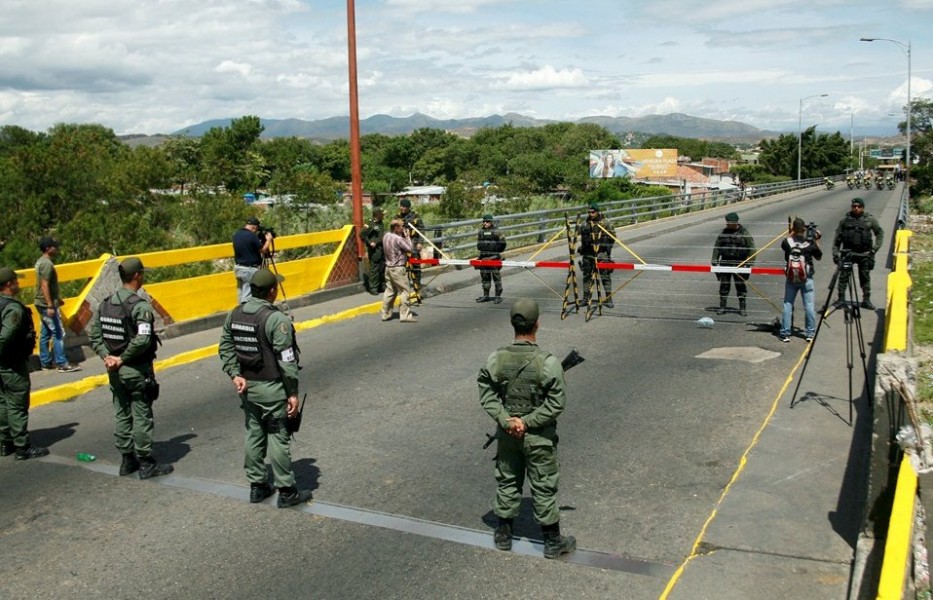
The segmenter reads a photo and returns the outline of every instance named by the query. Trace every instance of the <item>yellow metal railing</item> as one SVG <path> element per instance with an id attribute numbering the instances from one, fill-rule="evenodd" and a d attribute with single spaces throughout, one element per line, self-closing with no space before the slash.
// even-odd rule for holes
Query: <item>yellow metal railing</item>
<path id="1" fill-rule="evenodd" d="M 886 320 L 884 346 L 885 352 L 894 351 L 906 351 L 908 346 L 909 314 L 909 293 L 912 283 L 908 268 L 909 256 L 909 243 L 913 232 L 906 230 L 898 230 L 895 235 L 894 262 L 893 269 L 888 276 L 886 300 Z"/>

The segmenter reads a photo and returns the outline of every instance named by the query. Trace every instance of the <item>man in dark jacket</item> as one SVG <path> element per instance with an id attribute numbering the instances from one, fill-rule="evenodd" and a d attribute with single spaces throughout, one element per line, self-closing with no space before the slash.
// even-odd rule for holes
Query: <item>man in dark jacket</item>
<path id="1" fill-rule="evenodd" d="M 725 216 L 726 226 L 718 236 L 714 245 L 712 256 L 712 266 L 746 266 L 751 267 L 753 263 L 750 259 L 755 253 L 755 245 L 752 237 L 746 228 L 739 223 L 739 216 L 734 212 L 730 212 Z M 727 302 L 732 282 L 734 279 L 736 292 L 739 302 L 739 313 L 743 316 L 747 316 L 747 307 L 746 303 L 748 274 L 742 273 L 715 273 L 719 283 L 719 307 L 717 314 L 725 314 L 727 310 Z"/>
<path id="2" fill-rule="evenodd" d="M 614 239 L 610 233 L 613 229 L 611 222 L 601 214 L 599 203 L 594 202 L 589 205 L 587 218 L 581 226 L 579 231 L 580 241 L 581 268 L 583 279 L 583 304 L 588 305 L 590 301 L 592 290 L 595 286 L 594 277 L 596 273 L 598 263 L 611 261 L 611 255 Z M 604 269 L 599 271 L 599 275 L 605 295 L 603 305 L 609 308 L 613 308 L 611 270 Z"/>
<path id="3" fill-rule="evenodd" d="M 884 239 L 884 232 L 873 215 L 864 212 L 864 201 L 860 198 L 852 198 L 851 209 L 840 222 L 836 230 L 833 246 L 833 262 L 838 265 L 843 255 L 857 269 L 862 295 L 861 307 L 874 311 L 875 307 L 871 302 L 870 273 L 875 265 L 875 256 L 882 246 Z M 838 293 L 837 304 L 844 302 L 851 269 L 842 269 L 839 274 L 837 287 Z"/>

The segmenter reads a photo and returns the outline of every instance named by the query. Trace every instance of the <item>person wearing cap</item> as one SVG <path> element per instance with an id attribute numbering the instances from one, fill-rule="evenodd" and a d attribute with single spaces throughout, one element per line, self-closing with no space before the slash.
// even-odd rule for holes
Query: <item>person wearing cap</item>
<path id="1" fill-rule="evenodd" d="M 403 221 L 404 233 L 410 240 L 412 248 L 408 252 L 409 257 L 421 258 L 421 252 L 423 248 L 423 241 L 419 232 L 423 232 L 424 226 L 423 221 L 418 213 L 412 210 L 412 202 L 406 198 L 399 201 L 399 211 L 395 218 Z M 411 287 L 411 304 L 416 305 L 421 305 L 421 294 L 422 268 L 420 264 L 407 263 L 406 269 Z"/>
<path id="2" fill-rule="evenodd" d="M 802 218 L 798 217 L 793 220 L 790 235 L 782 241 L 781 248 L 784 253 L 786 271 L 782 319 L 779 335 L 780 340 L 785 343 L 789 343 L 792 330 L 794 304 L 797 293 L 801 295 L 805 316 L 804 338 L 808 343 L 812 340 L 816 331 L 815 286 L 814 278 L 815 272 L 814 260 L 821 260 L 823 254 L 820 244 L 821 234 L 815 230 L 812 237 L 808 236 L 807 226 Z M 795 269 L 793 264 L 803 262 L 801 270 Z M 792 264 L 791 257 L 797 259 Z"/>
<path id="3" fill-rule="evenodd" d="M 502 254 L 506 247 L 505 236 L 498 232 L 492 214 L 485 214 L 482 218 L 482 223 L 477 238 L 477 248 L 479 253 L 478 260 L 502 260 Z M 501 267 L 479 267 L 483 294 L 475 300 L 479 303 L 487 302 L 491 299 L 489 293 L 494 282 L 495 288 L 495 296 L 492 300 L 496 304 L 501 303 L 503 290 L 501 276 Z"/>
<path id="4" fill-rule="evenodd" d="M 389 230 L 383 238 L 383 246 L 385 251 L 387 283 L 383 297 L 380 315 L 383 322 L 391 320 L 393 315 L 393 309 L 396 298 L 400 296 L 399 309 L 400 321 L 406 323 L 414 323 L 418 321 L 411 310 L 411 296 L 409 286 L 409 278 L 406 272 L 408 260 L 408 256 L 412 250 L 411 240 L 405 235 L 404 222 L 397 218 L 390 222 Z"/>
<path id="5" fill-rule="evenodd" d="M 602 216 L 599 203 L 593 202 L 589 205 L 587 212 L 587 218 L 579 229 L 580 242 L 579 251 L 581 255 L 580 263 L 583 282 L 583 305 L 589 305 L 593 290 L 596 286 L 594 274 L 598 270 L 604 294 L 603 305 L 613 309 L 611 269 L 597 269 L 597 263 L 611 261 L 611 251 L 615 241 L 612 233 L 613 227 L 609 219 Z"/>
<path id="6" fill-rule="evenodd" d="M 253 275 L 263 264 L 264 258 L 270 256 L 273 239 L 271 231 L 265 231 L 259 236 L 260 220 L 254 216 L 247 219 L 245 225 L 234 233 L 232 240 L 234 255 L 234 272 L 238 285 L 238 298 L 240 305 L 250 299 L 250 282 Z"/>
<path id="7" fill-rule="evenodd" d="M 731 212 L 725 215 L 726 226 L 717 237 L 713 248 L 711 262 L 712 266 L 736 266 L 751 267 L 755 263 L 752 259 L 756 251 L 753 238 L 746 228 L 739 223 L 739 215 L 735 212 Z M 719 282 L 719 307 L 716 313 L 721 315 L 727 312 L 727 303 L 731 285 L 734 279 L 736 293 L 739 301 L 739 314 L 747 317 L 747 306 L 746 302 L 748 273 L 715 273 L 715 274 Z"/>
<path id="8" fill-rule="evenodd" d="M 384 292 L 386 288 L 385 281 L 385 273 L 386 265 L 383 244 L 383 237 L 385 233 L 383 222 L 384 210 L 380 207 L 373 207 L 372 218 L 368 223 L 364 223 L 360 234 L 360 238 L 367 251 L 369 262 L 369 276 L 366 282 L 367 291 L 374 296 Z"/>
<path id="9" fill-rule="evenodd" d="M 155 379 L 153 364 L 159 341 L 154 329 L 155 311 L 148 299 L 138 293 L 145 279 L 145 267 L 138 257 L 128 257 L 117 266 L 122 287 L 102 301 L 93 320 L 89 336 L 91 347 L 104 363 L 113 397 L 115 446 L 122 456 L 119 474 L 123 476 L 138 473 L 140 480 L 170 474 L 173 470 L 173 466 L 158 463 L 152 454 L 152 441 L 154 425 L 153 403 L 158 396 L 158 385 Z"/>
<path id="10" fill-rule="evenodd" d="M 35 346 L 36 335 L 29 309 L 14 297 L 20 292 L 18 279 L 22 277 L 9 267 L 2 267 L 0 271 L 0 456 L 15 455 L 15 460 L 26 460 L 50 454 L 48 449 L 31 444 L 28 430 L 28 422 L 31 386 L 28 362 Z"/>
<path id="11" fill-rule="evenodd" d="M 838 265 L 844 253 L 847 259 L 845 263 L 851 262 L 852 266 L 857 268 L 859 282 L 862 293 L 861 307 L 871 310 L 876 309 L 871 300 L 871 282 L 870 273 L 875 265 L 875 256 L 883 245 L 884 233 L 876 218 L 869 213 L 864 213 L 864 201 L 857 197 L 852 199 L 850 210 L 839 223 L 835 233 L 833 245 L 833 262 Z M 846 291 L 849 285 L 851 269 L 840 269 L 837 285 L 838 296 L 836 304 L 840 305 L 846 301 Z"/>
<path id="12" fill-rule="evenodd" d="M 539 307 L 534 300 L 523 298 L 515 301 L 510 310 L 510 318 L 514 333 L 514 342 L 489 355 L 477 378 L 480 404 L 497 424 L 497 452 L 495 473 L 497 484 L 493 513 L 499 518 L 493 541 L 499 550 L 508 551 L 512 546 L 513 524 L 520 511 L 525 477 L 529 479 L 535 518 L 542 528 L 545 558 L 553 559 L 576 549 L 575 537 L 561 535 L 557 499 L 560 469 L 557 454 L 557 420 L 564 410 L 566 398 L 563 370 L 560 361 L 551 354 L 538 348 L 536 338 L 539 322 Z"/>
<path id="13" fill-rule="evenodd" d="M 67 361 L 64 345 L 64 331 L 59 307 L 63 304 L 60 294 L 59 282 L 53 260 L 58 254 L 60 243 L 50 237 L 41 237 L 38 244 L 42 254 L 35 264 L 37 280 L 34 304 L 40 318 L 39 351 L 40 364 L 43 370 L 54 370 L 63 373 L 77 371 L 82 368 Z"/>
<path id="14" fill-rule="evenodd" d="M 265 268 L 257 270 L 251 280 L 251 298 L 237 307 L 226 317 L 219 344 L 219 353 L 222 369 L 231 379 L 245 415 L 245 452 L 244 469 L 250 485 L 250 503 L 260 503 L 275 492 L 269 483 L 265 461 L 268 455 L 272 468 L 273 483 L 278 492 L 277 507 L 285 508 L 306 502 L 312 498 L 311 490 L 298 490 L 292 467 L 287 419 L 299 417 L 299 355 L 294 328 L 289 317 L 274 305 L 283 277 Z"/>

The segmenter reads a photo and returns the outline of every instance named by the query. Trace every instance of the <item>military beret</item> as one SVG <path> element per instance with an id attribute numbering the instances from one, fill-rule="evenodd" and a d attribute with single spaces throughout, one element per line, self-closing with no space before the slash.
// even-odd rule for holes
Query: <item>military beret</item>
<path id="1" fill-rule="evenodd" d="M 381 207 L 374 207 L 372 210 L 373 214 L 384 214 L 385 210 Z"/>
<path id="2" fill-rule="evenodd" d="M 851 204 L 853 206 L 859 206 L 864 208 L 864 201 L 860 198 L 857 197 L 852 199 Z"/>
<path id="3" fill-rule="evenodd" d="M 484 214 L 482 218 L 483 221 L 494 221 L 494 216 L 491 214 Z"/>
<path id="4" fill-rule="evenodd" d="M 399 206 L 402 207 L 407 208 L 411 208 L 412 205 L 410 200 L 408 199 L 403 199 L 399 202 Z"/>
<path id="5" fill-rule="evenodd" d="M 725 220 L 730 223 L 735 223 L 739 222 L 739 217 L 737 213 L 735 212 L 731 212 L 725 215 Z"/>
<path id="6" fill-rule="evenodd" d="M 588 205 L 590 210 L 600 211 L 600 206 L 598 202 L 592 202 Z"/>
<path id="7" fill-rule="evenodd" d="M 2 267 L 0 270 L 0 285 L 4 285 L 18 278 L 23 278 L 23 275 L 16 273 L 12 268 L 6 267 Z"/>
<path id="8" fill-rule="evenodd" d="M 250 281 L 250 285 L 260 288 L 271 288 L 280 282 L 284 281 L 284 277 L 273 272 L 268 269 L 258 269 L 253 275 Z"/>
<path id="9" fill-rule="evenodd" d="M 510 310 L 510 318 L 513 325 L 518 326 L 530 326 L 538 320 L 539 314 L 539 308 L 537 303 L 532 299 L 526 298 L 522 298 L 515 301 Z"/>
<path id="10" fill-rule="evenodd" d="M 52 247 L 60 247 L 60 242 L 50 237 L 46 236 L 39 239 L 38 244 L 40 251 L 44 252 L 48 249 Z"/>
<path id="11" fill-rule="evenodd" d="M 128 275 L 134 275 L 145 271 L 142 261 L 137 257 L 128 257 L 121 262 L 119 266 L 120 271 Z"/>

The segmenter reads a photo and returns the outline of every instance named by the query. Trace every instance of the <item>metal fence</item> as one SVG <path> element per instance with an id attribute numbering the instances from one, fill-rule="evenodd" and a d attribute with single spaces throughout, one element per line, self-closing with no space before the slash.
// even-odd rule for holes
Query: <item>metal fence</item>
<path id="1" fill-rule="evenodd" d="M 816 186 L 824 185 L 823 177 L 804 180 L 751 186 L 746 189 L 716 190 L 692 193 L 628 199 L 612 202 L 601 203 L 601 213 L 612 220 L 614 227 L 699 211 L 738 202 Z M 559 232 L 564 231 L 566 216 L 574 223 L 580 218 L 585 218 L 587 205 L 573 205 L 554 209 L 495 216 L 498 230 L 506 236 L 511 249 L 543 243 Z M 480 218 L 441 224 L 425 225 L 422 233 L 450 258 L 468 258 L 476 255 L 476 236 L 482 222 Z"/>

